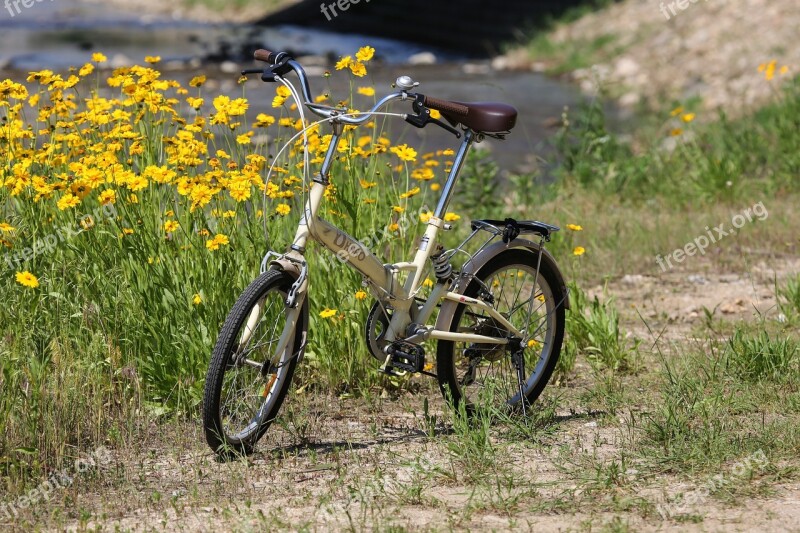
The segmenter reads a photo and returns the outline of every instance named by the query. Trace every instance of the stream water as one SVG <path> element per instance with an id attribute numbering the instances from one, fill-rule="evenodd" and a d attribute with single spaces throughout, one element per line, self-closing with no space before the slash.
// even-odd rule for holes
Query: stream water
<path id="1" fill-rule="evenodd" d="M 109 57 L 112 67 L 143 61 L 145 55 L 161 55 L 160 67 L 168 76 L 183 80 L 202 72 L 217 82 L 219 91 L 235 94 L 239 91 L 234 82 L 239 66 L 253 66 L 244 56 L 259 45 L 274 50 L 290 50 L 299 55 L 313 56 L 308 59 L 313 89 L 319 92 L 329 85 L 334 92 L 347 89 L 347 77 L 334 75 L 329 82 L 320 76 L 336 56 L 351 53 L 364 43 L 377 48 L 381 61 L 370 67 L 370 75 L 379 95 L 389 91 L 391 82 L 401 74 L 408 74 L 421 83 L 419 91 L 437 97 L 465 101 L 502 101 L 514 105 L 520 112 L 518 124 L 507 141 L 486 141 L 482 146 L 491 150 L 502 168 L 527 173 L 540 167 L 541 156 L 547 153 L 547 141 L 554 132 L 552 128 L 566 106 L 574 107 L 585 98 L 575 86 L 533 72 L 495 72 L 488 61 L 470 61 L 455 54 L 434 50 L 436 65 L 409 65 L 408 58 L 430 49 L 415 44 L 355 35 L 343 35 L 288 26 L 265 28 L 243 25 L 213 25 L 127 11 L 114 5 L 73 0 L 27 0 L 34 3 L 26 9 L 20 1 L 18 14 L 12 4 L 7 8 L 0 2 L 0 73 L 3 77 L 22 78 L 28 71 L 48 68 L 57 71 L 85 63 L 92 51 L 101 51 Z M 453 145 L 456 140 L 436 127 L 420 132 L 400 122 L 406 141 L 424 150 Z M 268 111 L 272 93 L 270 87 L 262 105 L 253 105 L 253 111 Z M 259 87 L 251 84 L 248 94 L 252 99 Z"/>

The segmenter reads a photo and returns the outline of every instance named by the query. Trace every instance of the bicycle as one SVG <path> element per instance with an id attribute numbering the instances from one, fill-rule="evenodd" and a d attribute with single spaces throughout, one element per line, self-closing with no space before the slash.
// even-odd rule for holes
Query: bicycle
<path id="1" fill-rule="evenodd" d="M 450 102 L 413 92 L 419 84 L 406 75 L 396 79 L 397 91 L 382 98 L 370 111 L 356 113 L 313 102 L 305 70 L 290 54 L 257 50 L 254 57 L 269 66 L 241 71 L 242 75 L 261 74 L 262 81 L 283 83 L 292 92 L 304 123 L 303 105 L 331 127 L 333 135 L 319 173 L 314 175 L 303 214 L 291 245 L 285 253 L 269 251 L 261 262 L 261 274 L 240 296 L 223 325 L 214 349 L 204 391 L 203 420 L 206 441 L 216 453 L 249 454 L 277 416 L 306 346 L 309 320 L 308 291 L 308 265 L 304 256 L 308 239 L 315 240 L 360 273 L 375 299 L 364 328 L 368 352 L 382 363 L 381 370 L 389 374 L 407 372 L 434 375 L 449 404 L 471 411 L 490 405 L 525 411 L 543 391 L 556 365 L 560 353 L 569 298 L 564 279 L 552 255 L 543 246 L 559 228 L 539 221 L 472 220 L 470 236 L 451 251 L 436 242 L 440 231 L 450 229 L 443 219 L 470 147 L 486 137 L 504 139 L 516 124 L 517 110 L 507 104 Z M 413 112 L 398 115 L 418 129 L 434 124 L 463 139 L 435 209 L 411 261 L 386 265 L 359 241 L 318 216 L 325 189 L 330 182 L 330 170 L 345 126 L 359 126 L 377 115 L 394 115 L 379 111 L 391 101 L 411 102 Z M 436 280 L 426 300 L 417 297 L 425 269 L 432 267 Z M 436 374 L 426 371 L 424 341 L 436 341 Z M 450 260 L 460 251 L 469 257 L 457 271 Z M 303 97 L 284 76 L 293 72 L 298 76 Z M 465 251 L 473 239 L 478 247 L 474 254 Z M 437 110 L 448 123 L 433 117 L 431 110 Z M 437 308 L 439 312 L 434 325 L 428 324 Z"/>

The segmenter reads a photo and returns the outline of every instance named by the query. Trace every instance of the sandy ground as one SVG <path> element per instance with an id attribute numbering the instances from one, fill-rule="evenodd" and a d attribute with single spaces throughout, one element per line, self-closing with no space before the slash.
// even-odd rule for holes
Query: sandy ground
<path id="1" fill-rule="evenodd" d="M 147 441 L 132 443 L 130 450 L 113 450 L 114 459 L 89 478 L 79 478 L 27 522 L 11 525 L 22 530 L 31 526 L 76 531 L 103 531 L 418 530 L 495 530 L 567 531 L 616 530 L 694 531 L 800 531 L 800 485 L 793 481 L 780 482 L 732 501 L 708 497 L 677 518 L 664 520 L 653 508 L 667 496 L 693 489 L 691 484 L 704 482 L 671 475 L 640 476 L 631 464 L 614 487 L 597 491 L 596 482 L 585 478 L 585 464 L 610 465 L 624 459 L 628 438 L 625 425 L 584 409 L 571 400 L 560 403 L 553 420 L 530 439 L 511 440 L 493 433 L 492 442 L 504 442 L 493 459 L 495 466 L 479 475 L 495 480 L 490 484 L 476 483 L 469 465 L 464 462 L 437 388 L 424 385 L 420 394 L 394 398 L 345 399 L 295 396 L 287 405 L 291 412 L 284 427 L 273 427 L 255 454 L 245 460 L 219 463 L 205 447 L 196 420 L 167 431 L 154 425 Z M 604 294 L 615 297 L 627 330 L 651 345 L 655 336 L 663 344 L 677 344 L 692 336 L 705 319 L 704 306 L 724 321 L 752 320 L 760 315 L 777 319 L 772 283 L 799 269 L 800 260 L 788 259 L 769 264 L 754 264 L 747 274 L 711 273 L 695 262 L 696 271 L 667 272 L 657 277 L 629 275 L 608 284 Z M 563 388 L 551 387 L 547 394 L 560 395 L 589 386 L 578 378 Z M 426 396 L 436 422 L 427 422 L 422 412 Z"/>

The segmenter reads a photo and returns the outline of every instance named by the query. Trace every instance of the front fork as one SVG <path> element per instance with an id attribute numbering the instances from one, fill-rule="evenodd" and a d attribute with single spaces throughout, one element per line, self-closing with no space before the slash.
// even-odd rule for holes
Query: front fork
<path id="1" fill-rule="evenodd" d="M 261 372 L 265 375 L 279 363 L 281 356 L 285 351 L 295 332 L 305 302 L 307 285 L 307 269 L 304 263 L 301 272 L 289 291 L 285 303 L 285 310 L 287 320 L 272 357 L 262 367 Z M 240 351 L 248 344 L 257 328 L 263 309 L 265 300 L 261 299 L 252 310 L 247 320 L 239 346 Z"/>

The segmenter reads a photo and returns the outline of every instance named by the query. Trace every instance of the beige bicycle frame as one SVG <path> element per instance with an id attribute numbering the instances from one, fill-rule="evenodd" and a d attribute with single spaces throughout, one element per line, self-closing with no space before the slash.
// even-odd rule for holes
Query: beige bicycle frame
<path id="1" fill-rule="evenodd" d="M 324 196 L 328 175 L 341 135 L 335 131 L 330 143 L 320 175 L 312 184 L 304 212 L 290 250 L 286 255 L 296 261 L 304 261 L 305 248 L 309 238 L 318 242 L 364 276 L 367 281 L 376 291 L 376 296 L 395 309 L 384 338 L 389 342 L 408 337 L 405 333 L 412 320 L 411 315 L 412 305 L 417 305 L 414 296 L 420 288 L 422 274 L 436 245 L 438 233 L 444 226 L 443 215 L 448 205 L 456 181 L 473 140 L 473 132 L 468 132 L 457 155 L 436 209 L 429 221 L 413 261 L 390 264 L 385 264 L 361 243 L 354 238 L 317 215 Z M 509 340 L 505 338 L 438 330 L 433 326 L 425 326 L 440 300 L 450 300 L 483 310 L 511 333 L 524 341 L 526 336 L 488 303 L 447 290 L 446 283 L 436 283 L 425 305 L 417 311 L 413 321 L 421 327 L 412 336 L 417 337 L 475 343 L 508 344 Z M 275 362 L 285 350 L 297 320 L 305 295 L 305 288 L 298 296 L 298 303 L 292 310 L 274 356 Z M 405 284 L 400 284 L 399 273 L 409 271 Z"/>

